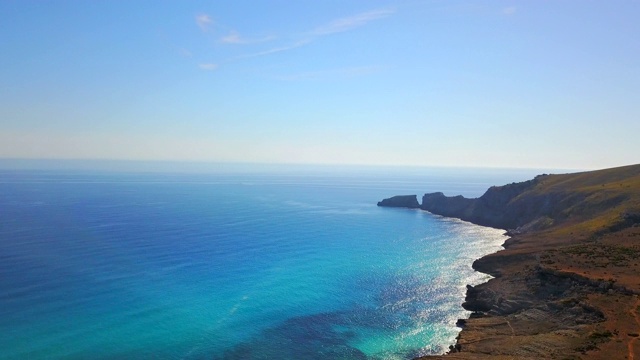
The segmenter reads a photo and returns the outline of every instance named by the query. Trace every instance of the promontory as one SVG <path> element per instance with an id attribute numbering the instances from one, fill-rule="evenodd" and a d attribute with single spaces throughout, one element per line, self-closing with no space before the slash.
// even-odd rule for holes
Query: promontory
<path id="1" fill-rule="evenodd" d="M 441 193 L 426 194 L 417 206 L 408 195 L 381 201 L 378 206 L 396 206 L 417 207 L 438 215 L 457 218 L 481 225 L 505 229 L 510 237 L 504 244 L 505 250 L 478 259 L 473 264 L 474 269 L 494 276 L 489 282 L 473 287 L 469 286 L 463 307 L 472 312 L 470 318 L 457 322 L 463 329 L 447 355 L 422 358 L 432 359 L 640 359 L 640 206 L 640 164 L 615 168 L 570 174 L 540 175 L 529 181 L 491 187 L 480 198 L 448 197 Z"/>

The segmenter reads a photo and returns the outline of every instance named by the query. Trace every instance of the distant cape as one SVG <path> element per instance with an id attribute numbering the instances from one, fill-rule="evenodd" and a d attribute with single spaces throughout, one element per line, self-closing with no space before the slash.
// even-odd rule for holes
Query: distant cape
<path id="1" fill-rule="evenodd" d="M 611 186 L 614 181 L 620 183 L 628 179 L 640 176 L 640 165 L 581 173 L 554 175 L 541 174 L 528 181 L 490 187 L 480 198 L 466 198 L 462 196 L 445 196 L 442 192 L 428 193 L 423 196 L 421 205 L 416 200 L 418 196 L 412 195 L 396 196 L 380 201 L 377 206 L 419 208 L 438 215 L 457 218 L 480 225 L 521 232 L 541 230 L 567 222 L 590 221 L 595 216 L 611 216 L 610 211 L 623 204 L 629 205 L 628 199 L 635 194 L 633 190 L 620 185 L 616 188 Z M 624 227 L 636 213 L 636 209 L 630 214 L 618 214 L 616 221 L 609 226 Z"/>
<path id="2" fill-rule="evenodd" d="M 417 199 L 417 195 L 398 195 L 390 198 L 384 199 L 376 204 L 379 206 L 386 207 L 394 207 L 415 208 L 419 208 L 420 205 Z"/>

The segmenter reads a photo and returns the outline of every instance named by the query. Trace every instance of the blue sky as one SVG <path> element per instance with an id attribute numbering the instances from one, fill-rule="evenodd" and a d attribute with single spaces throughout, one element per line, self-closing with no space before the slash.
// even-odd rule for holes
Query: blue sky
<path id="1" fill-rule="evenodd" d="M 0 54 L 0 158 L 110 159 L 233 162 L 556 168 L 600 168 L 640 162 L 640 25 L 640 1 L 443 1 L 237 1 L 1 1 Z"/>

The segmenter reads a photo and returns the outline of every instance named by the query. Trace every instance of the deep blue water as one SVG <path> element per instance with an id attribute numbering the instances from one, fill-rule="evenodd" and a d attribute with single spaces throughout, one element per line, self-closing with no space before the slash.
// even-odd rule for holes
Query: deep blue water
<path id="1" fill-rule="evenodd" d="M 0 172 L 0 353 L 2 359 L 42 358 L 297 359 L 407 359 L 417 355 L 444 352 L 457 336 L 456 319 L 469 315 L 461 307 L 466 285 L 487 280 L 482 274 L 474 273 L 470 266 L 475 258 L 498 250 L 505 239 L 501 230 L 485 228 L 415 210 L 378 208 L 376 201 L 393 195 L 443 191 L 449 195 L 479 196 L 491 185 L 526 179 L 536 172 L 475 172 L 471 170 L 446 170 L 399 173 L 386 171 L 226 172 L 214 174 L 119 173 L 61 170 L 57 171 L 5 170 Z"/>

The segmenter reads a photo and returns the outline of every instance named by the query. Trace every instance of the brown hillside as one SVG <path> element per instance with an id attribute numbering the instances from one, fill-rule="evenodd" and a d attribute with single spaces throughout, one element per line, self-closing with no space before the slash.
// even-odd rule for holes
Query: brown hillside
<path id="1" fill-rule="evenodd" d="M 505 250 L 479 259 L 474 264 L 475 269 L 496 276 L 487 283 L 469 288 L 464 307 L 473 312 L 472 317 L 465 321 L 456 346 L 445 359 L 640 359 L 640 244 L 640 164 L 603 170 L 563 175 L 543 175 L 527 182 L 493 187 L 478 199 L 447 198 L 440 194 L 426 194 L 421 207 L 442 215 L 453 216 L 485 225 L 513 229 L 511 238 L 505 244 Z"/>

